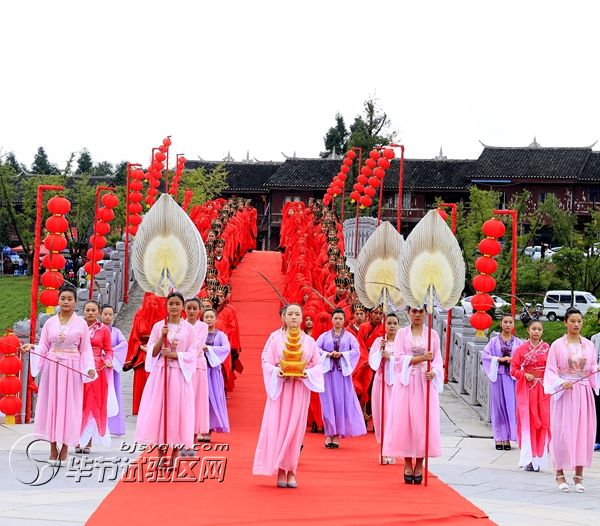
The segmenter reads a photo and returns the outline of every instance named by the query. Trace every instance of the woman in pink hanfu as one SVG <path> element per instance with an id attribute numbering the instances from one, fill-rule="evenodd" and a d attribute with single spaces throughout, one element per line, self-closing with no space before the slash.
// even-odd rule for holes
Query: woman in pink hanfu
<path id="1" fill-rule="evenodd" d="M 429 457 L 436 457 L 441 455 L 439 395 L 443 389 L 443 364 L 440 351 L 440 338 L 436 331 L 431 330 L 431 346 L 428 352 L 428 328 L 424 326 L 426 312 L 424 308 L 408 307 L 408 315 L 411 325 L 400 329 L 396 337 L 398 342 L 393 360 L 393 384 L 389 411 L 386 415 L 386 430 L 383 447 L 383 455 L 404 458 L 404 479 L 407 484 L 421 484 L 423 476 L 423 462 L 425 455 L 426 429 L 426 401 L 427 383 L 431 382 L 429 405 Z M 427 371 L 427 361 L 431 361 L 431 371 Z"/>
<path id="2" fill-rule="evenodd" d="M 397 353 L 397 347 L 400 341 L 396 338 L 399 328 L 399 322 L 398 317 L 394 314 L 390 314 L 386 319 L 385 325 L 386 337 L 379 337 L 375 339 L 369 352 L 369 365 L 375 371 L 371 393 L 371 407 L 373 424 L 377 443 L 381 444 L 381 402 L 383 374 L 381 368 L 382 357 L 385 356 L 386 360 L 384 366 L 385 370 L 384 403 L 384 415 L 389 414 L 390 408 L 393 379 L 394 357 Z M 382 460 L 382 464 L 395 464 L 395 457 L 384 456 Z M 384 437 L 387 431 L 384 430 Z"/>
<path id="3" fill-rule="evenodd" d="M 198 319 L 202 312 L 201 303 L 199 298 L 195 297 L 187 300 L 185 305 L 186 317 L 189 324 L 192 325 L 196 334 L 197 354 L 196 370 L 193 379 L 193 385 L 195 397 L 195 409 L 194 440 L 205 441 L 210 440 L 209 429 L 209 398 L 207 365 L 207 361 L 203 350 L 208 332 L 208 325 Z"/>
<path id="4" fill-rule="evenodd" d="M 279 364 L 285 345 L 287 333 L 285 329 L 271 334 L 261 356 L 264 380 L 267 393 L 267 398 L 259 437 L 254 459 L 253 474 L 269 476 L 277 474 L 277 487 L 297 488 L 297 483 L 295 477 L 306 424 L 311 392 L 324 392 L 324 381 L 319 350 L 313 338 L 301 332 L 302 359 L 306 361 L 305 378 L 293 377 L 284 378 Z M 298 304 L 289 304 L 281 311 L 286 329 L 299 328 L 302 318 L 302 310 Z"/>
<path id="5" fill-rule="evenodd" d="M 118 408 L 113 404 L 110 411 L 108 405 L 109 389 L 113 390 L 111 398 L 115 399 L 113 381 L 109 382 L 105 371 L 101 373 L 96 381 L 84 386 L 82 429 L 80 444 L 86 444 L 83 448 L 76 447 L 76 452 L 89 453 L 92 443 L 106 447 L 110 447 L 111 441 L 108 425 L 108 417 L 113 416 L 118 412 Z M 84 318 L 88 326 L 95 363 L 96 370 L 99 372 L 105 369 L 111 370 L 113 357 L 112 340 L 109 327 L 98 320 L 100 308 L 98 303 L 94 301 L 88 301 L 84 306 Z"/>
<path id="6" fill-rule="evenodd" d="M 563 470 L 576 470 L 573 479 L 576 492 L 581 493 L 585 491 L 583 483 L 583 468 L 592 466 L 594 442 L 596 429 L 596 418 L 593 391 L 598 392 L 598 367 L 594 345 L 587 339 L 580 336 L 583 320 L 581 312 L 573 307 L 566 310 L 564 322 L 568 333 L 550 346 L 544 378 L 544 392 L 553 395 L 551 399 L 551 435 L 550 448 L 556 474 L 556 480 L 559 490 L 565 492 L 570 491 Z"/>
<path id="7" fill-rule="evenodd" d="M 517 432 L 520 451 L 519 467 L 524 467 L 526 471 L 538 471 L 547 467 L 547 455 L 550 436 L 550 400 L 546 397 L 543 387 L 543 381 L 549 349 L 549 345 L 542 340 L 543 328 L 542 323 L 538 320 L 533 320 L 529 323 L 528 330 L 529 338 L 515 350 L 512 357 L 510 374 L 516 381 Z"/>
<path id="8" fill-rule="evenodd" d="M 33 377 L 41 375 L 36 408 L 34 431 L 51 443 L 50 460 L 54 463 L 66 460 L 69 445 L 74 446 L 78 444 L 81 432 L 83 403 L 83 385 L 97 377 L 87 323 L 74 312 L 76 301 L 76 290 L 69 286 L 63 286 L 59 291 L 59 313 L 48 319 L 44 325 L 38 345 L 25 344 L 20 349 L 25 352 L 33 349 L 47 359 L 31 354 L 31 373 Z M 72 368 L 68 369 L 54 362 L 58 362 Z M 62 446 L 59 452 L 57 443 Z"/>
<path id="9" fill-rule="evenodd" d="M 192 378 L 196 370 L 197 358 L 197 342 L 195 329 L 181 316 L 184 306 L 184 299 L 180 293 L 172 292 L 167 298 L 168 319 L 154 324 L 149 339 L 145 367 L 150 374 L 142 396 L 135 434 L 135 441 L 164 446 L 173 445 L 192 448 L 194 443 L 194 420 L 195 402 Z M 167 378 L 167 436 L 164 435 L 164 378 L 165 356 L 167 360 L 168 373 Z M 173 461 L 179 454 L 176 447 L 172 452 Z"/>

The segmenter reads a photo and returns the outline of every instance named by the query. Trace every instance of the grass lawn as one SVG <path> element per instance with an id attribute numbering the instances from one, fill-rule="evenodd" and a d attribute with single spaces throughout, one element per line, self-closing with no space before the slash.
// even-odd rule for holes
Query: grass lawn
<path id="1" fill-rule="evenodd" d="M 8 276 L 0 278 L 0 330 L 2 333 L 8 328 L 12 329 L 14 322 L 22 319 L 29 318 L 30 312 L 31 277 L 16 277 Z"/>

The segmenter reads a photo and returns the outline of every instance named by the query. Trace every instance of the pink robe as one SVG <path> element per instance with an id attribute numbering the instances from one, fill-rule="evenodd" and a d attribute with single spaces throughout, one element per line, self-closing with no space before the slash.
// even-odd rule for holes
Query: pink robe
<path id="1" fill-rule="evenodd" d="M 279 364 L 285 344 L 286 331 L 275 331 L 269 338 L 261 356 L 264 380 L 267 396 L 260 433 L 254 459 L 253 475 L 275 475 L 279 469 L 295 473 L 297 468 L 302 442 L 305 431 L 311 392 L 324 392 L 324 381 L 319 350 L 313 338 L 303 333 L 301 339 L 303 354 L 303 360 L 307 360 L 305 371 L 307 378 L 282 378 L 278 376 Z"/>
<path id="2" fill-rule="evenodd" d="M 53 316 L 47 320 L 43 327 L 39 343 L 35 348 L 35 352 L 82 372 L 84 376 L 33 354 L 31 356 L 31 373 L 34 378 L 41 374 L 35 414 L 34 432 L 53 442 L 73 446 L 78 444 L 81 432 L 83 405 L 83 384 L 92 381 L 86 374 L 88 370 L 94 369 L 94 359 L 87 324 L 84 319 L 74 313 L 67 325 L 63 327 L 66 341 L 60 342 L 61 325 L 57 315 Z"/>
<path id="3" fill-rule="evenodd" d="M 443 390 L 443 364 L 440 351 L 440 338 L 435 330 L 431 330 L 431 350 L 433 354 L 431 369 L 435 374 L 433 380 L 428 381 L 425 376 L 427 365 L 426 361 L 411 366 L 410 362 L 414 355 L 425 353 L 427 346 L 428 329 L 424 326 L 422 337 L 413 339 L 410 325 L 399 330 L 396 336 L 398 342 L 395 353 L 391 360 L 393 364 L 392 390 L 390 403 L 391 409 L 386 415 L 383 455 L 392 457 L 421 458 L 425 457 L 426 421 L 426 397 L 427 383 L 431 384 L 429 406 L 429 457 L 441 456 L 439 393 Z"/>
<path id="4" fill-rule="evenodd" d="M 170 344 L 177 338 L 176 352 L 178 356 L 176 360 L 168 359 L 167 393 L 167 437 L 164 436 L 164 370 L 165 358 L 158 354 L 152 357 L 152 350 L 156 342 L 162 338 L 161 332 L 165 321 L 160 321 L 154 324 L 149 338 L 145 364 L 145 368 L 150 374 L 145 386 L 140 405 L 135 434 L 135 441 L 153 444 L 181 445 L 190 448 L 194 445 L 194 414 L 195 408 L 192 378 L 196 369 L 197 357 L 197 343 L 195 330 L 186 320 L 181 319 L 179 326 L 170 323 L 168 339 Z"/>
<path id="5" fill-rule="evenodd" d="M 195 396 L 195 415 L 194 434 L 207 434 L 209 431 L 209 393 L 208 384 L 207 361 L 203 349 L 208 332 L 208 324 L 198 320 L 193 326 L 196 334 L 196 340 L 198 347 L 196 369 L 193 379 L 193 385 Z"/>
<path id="6" fill-rule="evenodd" d="M 596 353 L 594 345 L 585 338 L 581 337 L 581 346 L 575 346 L 567 343 L 566 335 L 551 344 L 544 376 L 544 391 L 548 394 L 557 393 L 551 397 L 551 434 L 550 449 L 555 470 L 572 470 L 578 466 L 588 467 L 592 466 L 594 442 L 596 431 L 596 417 L 593 390 L 597 393 L 599 388 L 598 375 L 594 374 L 574 384 L 572 389 L 559 391 L 563 383 L 576 381 L 597 370 Z"/>
<path id="7" fill-rule="evenodd" d="M 381 409 L 382 391 L 381 348 L 382 336 L 375 339 L 369 351 L 369 366 L 376 372 L 373 381 L 371 393 L 371 401 L 372 419 L 377 443 L 381 443 Z M 390 407 L 392 388 L 392 360 L 385 361 L 385 374 L 386 380 L 384 390 L 384 417 L 389 413 Z M 392 354 L 397 354 L 398 337 L 394 341 L 386 343 L 386 350 Z M 384 437 L 387 431 L 387 428 L 384 432 Z"/>

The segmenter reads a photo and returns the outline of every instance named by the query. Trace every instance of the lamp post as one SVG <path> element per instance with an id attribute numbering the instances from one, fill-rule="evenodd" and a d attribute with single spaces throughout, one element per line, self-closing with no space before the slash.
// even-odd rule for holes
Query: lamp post
<path id="1" fill-rule="evenodd" d="M 444 364 L 444 383 L 448 383 L 448 376 L 451 341 L 452 313 L 452 309 L 449 309 L 447 316 L 447 323 L 445 347 Z M 456 203 L 440 203 L 438 206 L 439 209 L 446 208 L 451 208 L 451 230 L 453 235 L 456 235 L 457 219 L 457 207 Z"/>
<path id="2" fill-rule="evenodd" d="M 517 273 L 517 224 L 518 214 L 517 210 L 511 209 L 505 210 L 495 210 L 492 212 L 496 215 L 509 215 L 511 218 L 512 237 L 511 242 L 512 246 L 511 263 L 511 313 L 514 319 L 516 312 L 516 295 Z M 515 329 L 513 327 L 513 334 Z"/>

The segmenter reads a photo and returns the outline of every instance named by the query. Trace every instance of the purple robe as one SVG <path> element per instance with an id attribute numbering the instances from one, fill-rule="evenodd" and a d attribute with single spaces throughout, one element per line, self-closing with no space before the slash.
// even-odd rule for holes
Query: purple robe
<path id="1" fill-rule="evenodd" d="M 230 344 L 225 333 L 216 329 L 214 332 L 209 332 L 206 339 L 206 345 L 208 349 L 205 354 L 208 364 L 209 412 L 209 425 L 211 431 L 222 432 L 230 432 L 224 384 L 221 364 L 224 362 L 230 352 Z"/>
<path id="2" fill-rule="evenodd" d="M 110 329 L 113 349 L 114 353 L 113 360 L 113 369 L 107 369 L 107 374 L 113 374 L 114 390 L 118 407 L 118 413 L 114 416 L 108 418 L 108 427 L 111 435 L 120 436 L 125 435 L 125 417 L 123 407 L 120 380 L 123 365 L 125 361 L 128 349 L 128 343 L 119 329 L 111 326 Z"/>
<path id="3" fill-rule="evenodd" d="M 343 330 L 340 336 L 336 338 L 333 329 L 322 334 L 316 342 L 321 355 L 325 389 L 320 395 L 324 426 L 326 436 L 357 436 L 366 434 L 366 429 L 362 411 L 352 381 L 352 373 L 358 362 L 360 355 L 360 351 L 358 341 L 350 332 Z M 337 360 L 326 355 L 332 351 L 342 352 L 342 357 Z"/>
<path id="4" fill-rule="evenodd" d="M 512 345 L 504 343 L 505 353 L 503 355 L 501 336 L 497 335 L 488 342 L 483 352 L 483 369 L 489 380 L 489 395 L 490 413 L 493 435 L 496 442 L 517 440 L 515 381 L 510 375 L 510 363 L 505 364 L 498 362 L 498 358 L 508 355 L 512 356 L 516 348 L 522 344 L 521 340 L 515 337 L 512 338 Z"/>

